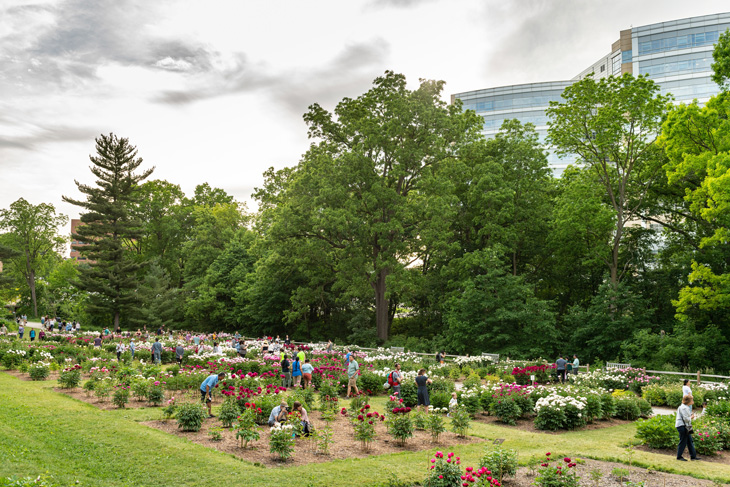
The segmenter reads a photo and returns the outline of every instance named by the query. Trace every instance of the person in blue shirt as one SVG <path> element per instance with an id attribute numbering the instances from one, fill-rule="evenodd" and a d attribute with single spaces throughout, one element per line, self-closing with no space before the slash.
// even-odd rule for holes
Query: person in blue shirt
<path id="1" fill-rule="evenodd" d="M 212 374 L 207 377 L 202 383 L 200 387 L 201 395 L 201 402 L 206 402 L 210 418 L 213 418 L 212 411 L 212 390 L 218 383 L 221 379 L 225 378 L 225 373 L 222 372 L 218 374 Z"/>
<path id="2" fill-rule="evenodd" d="M 274 424 L 278 422 L 281 423 L 286 422 L 288 411 L 288 405 L 286 401 L 281 401 L 280 405 L 273 408 L 270 414 L 268 421 L 268 426 L 274 426 Z"/>
<path id="3" fill-rule="evenodd" d="M 294 355 L 294 360 L 292 363 L 292 369 L 293 387 L 295 388 L 299 386 L 302 378 L 302 365 L 300 361 L 298 356 Z"/>
<path id="4" fill-rule="evenodd" d="M 350 349 L 345 349 L 346 354 L 345 357 L 345 367 L 348 367 L 350 362 L 351 352 L 348 350 Z"/>

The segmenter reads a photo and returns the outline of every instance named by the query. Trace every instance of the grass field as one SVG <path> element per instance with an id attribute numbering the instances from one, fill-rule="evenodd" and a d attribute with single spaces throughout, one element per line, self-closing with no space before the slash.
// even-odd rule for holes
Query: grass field
<path id="1" fill-rule="evenodd" d="M 180 438 L 140 425 L 140 421 L 159 419 L 160 409 L 103 411 L 53 391 L 55 381 L 37 382 L 22 381 L 0 371 L 0 458 L 0 477 L 46 475 L 59 485 L 152 486 L 191 486 L 240 481 L 255 485 L 281 485 L 314 486 L 347 485 L 352 486 L 385 484 L 393 474 L 403 481 L 422 481 L 429 458 L 436 449 L 415 453 L 404 453 L 287 468 L 263 468 Z M 542 457 L 547 450 L 558 456 L 580 456 L 603 460 L 626 461 L 625 449 L 621 445 L 634 436 L 635 426 L 630 424 L 598 430 L 570 432 L 559 435 L 532 433 L 476 423 L 471 434 L 487 439 L 505 438 L 504 447 L 517 448 L 522 463 L 533 456 Z M 659 470 L 730 482 L 730 467 L 713 463 L 678 463 L 669 456 L 637 451 L 634 455 L 634 464 Z M 476 465 L 483 449 L 483 443 L 460 447 L 456 454 L 462 457 L 462 465 Z M 375 410 L 384 411 L 384 398 L 375 398 L 372 402 Z"/>

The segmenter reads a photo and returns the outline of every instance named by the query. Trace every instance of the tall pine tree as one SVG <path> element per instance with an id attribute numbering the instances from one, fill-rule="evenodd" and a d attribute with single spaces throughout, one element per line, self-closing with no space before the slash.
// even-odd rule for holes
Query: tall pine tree
<path id="1" fill-rule="evenodd" d="M 72 238 L 82 244 L 75 248 L 92 263 L 89 267 L 81 269 L 79 287 L 90 293 L 89 312 L 108 313 L 113 316 L 114 329 L 119 330 L 120 316 L 135 303 L 135 291 L 139 283 L 135 272 L 142 266 L 131 257 L 128 244 L 141 235 L 141 223 L 133 218 L 130 208 L 136 204 L 135 187 L 153 172 L 154 167 L 139 174 L 133 174 L 144 160 L 137 157 L 137 151 L 127 138 L 120 138 L 113 134 L 101 135 L 96 141 L 96 156 L 89 156 L 93 165 L 89 169 L 97 177 L 96 186 L 88 186 L 75 181 L 78 188 L 86 197 L 85 202 L 64 196 L 63 200 L 87 210 L 81 216 L 81 222 Z"/>

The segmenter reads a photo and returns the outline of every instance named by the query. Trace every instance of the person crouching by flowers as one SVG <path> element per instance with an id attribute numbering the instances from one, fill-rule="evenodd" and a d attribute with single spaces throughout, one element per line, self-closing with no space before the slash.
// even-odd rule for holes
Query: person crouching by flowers
<path id="1" fill-rule="evenodd" d="M 268 420 L 268 424 L 271 428 L 277 423 L 281 423 L 286 422 L 288 406 L 287 402 L 282 400 L 279 406 L 274 407 L 271 412 Z"/>
<path id="2" fill-rule="evenodd" d="M 301 419 L 302 431 L 302 435 L 308 437 L 310 434 L 310 424 L 307 412 L 299 401 L 295 401 L 293 404 L 293 411 L 300 413 Z"/>
<path id="3" fill-rule="evenodd" d="M 206 403 L 210 419 L 213 418 L 212 411 L 212 392 L 213 388 L 217 385 L 219 381 L 225 378 L 225 373 L 222 372 L 218 374 L 212 374 L 207 377 L 202 383 L 200 387 L 201 393 L 201 401 Z"/>

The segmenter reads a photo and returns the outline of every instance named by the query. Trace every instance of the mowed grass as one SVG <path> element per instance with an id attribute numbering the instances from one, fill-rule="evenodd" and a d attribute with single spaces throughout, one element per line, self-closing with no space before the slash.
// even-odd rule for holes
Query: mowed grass
<path id="1" fill-rule="evenodd" d="M 393 474 L 403 481 L 422 481 L 431 455 L 438 448 L 416 453 L 402 453 L 295 467 L 264 468 L 145 426 L 139 422 L 160 418 L 160 410 L 155 408 L 104 411 L 53 391 L 56 382 L 25 382 L 0 372 L 0 457 L 0 476 L 28 476 L 47 475 L 60 485 L 149 486 L 196 486 L 219 482 L 245 482 L 251 485 L 349 486 L 385 484 Z M 532 433 L 496 426 L 475 423 L 471 433 L 486 440 L 505 438 L 504 447 L 517 449 L 522 462 L 550 451 L 556 456 L 586 457 L 626 462 L 625 448 L 619 446 L 633 437 L 636 427 L 632 424 L 598 430 L 572 432 L 556 435 Z M 633 463 L 663 471 L 730 481 L 730 467 L 712 463 L 678 463 L 670 456 L 636 451 Z M 461 457 L 463 466 L 476 465 L 484 447 L 484 442 L 459 448 L 455 453 Z M 384 411 L 385 397 L 372 400 L 375 410 Z"/>

